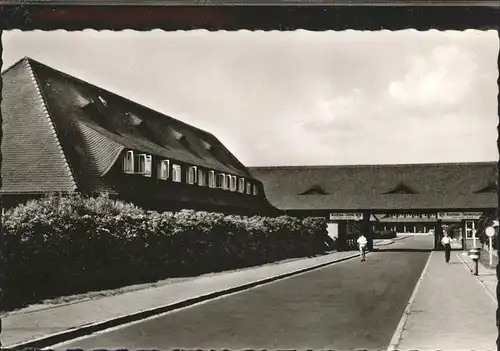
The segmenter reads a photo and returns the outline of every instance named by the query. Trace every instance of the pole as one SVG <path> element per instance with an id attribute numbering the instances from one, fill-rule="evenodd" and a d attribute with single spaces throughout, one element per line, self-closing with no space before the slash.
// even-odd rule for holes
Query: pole
<path id="1" fill-rule="evenodd" d="M 489 262 L 490 266 L 492 266 L 493 258 L 493 254 L 492 241 L 492 237 L 489 237 Z"/>
<path id="2" fill-rule="evenodd" d="M 475 229 L 472 229 L 473 239 L 473 246 L 474 248 L 478 247 L 476 245 L 476 233 Z"/>
<path id="3" fill-rule="evenodd" d="M 462 228 L 460 228 L 460 236 L 463 252 L 465 255 L 466 251 L 466 242 Z"/>

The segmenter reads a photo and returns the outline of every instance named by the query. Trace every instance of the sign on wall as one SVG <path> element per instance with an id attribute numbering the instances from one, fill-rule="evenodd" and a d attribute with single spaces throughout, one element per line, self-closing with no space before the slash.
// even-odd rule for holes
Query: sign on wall
<path id="1" fill-rule="evenodd" d="M 481 212 L 442 212 L 438 213 L 438 219 L 451 220 L 479 220 L 482 214 Z"/>
<path id="2" fill-rule="evenodd" d="M 361 213 L 330 213 L 330 220 L 360 220 L 363 218 L 363 214 Z"/>

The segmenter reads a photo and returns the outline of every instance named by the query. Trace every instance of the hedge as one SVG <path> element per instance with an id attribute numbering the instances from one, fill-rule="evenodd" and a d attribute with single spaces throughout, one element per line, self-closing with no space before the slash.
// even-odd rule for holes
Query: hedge
<path id="1" fill-rule="evenodd" d="M 4 307 L 18 306 L 52 297 L 112 288 L 173 277 L 194 275 L 266 263 L 288 258 L 310 256 L 333 249 L 334 244 L 328 236 L 325 219 L 321 218 L 309 218 L 302 220 L 286 215 L 274 218 L 255 216 L 251 217 L 231 216 L 215 213 L 186 210 L 175 213 L 149 213 L 138 207 L 102 196 L 95 198 L 87 198 L 81 195 L 63 196 L 52 195 L 39 200 L 33 200 L 5 212 L 3 219 L 6 267 Z"/>

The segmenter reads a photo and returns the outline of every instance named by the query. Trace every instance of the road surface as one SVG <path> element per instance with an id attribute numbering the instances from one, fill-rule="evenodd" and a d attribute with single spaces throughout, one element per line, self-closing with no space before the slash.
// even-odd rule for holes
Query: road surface
<path id="1" fill-rule="evenodd" d="M 229 349 L 257 348 L 368 349 L 383 349 L 387 348 L 429 255 L 433 244 L 433 236 L 406 238 L 386 247 L 382 251 L 369 254 L 365 263 L 355 259 L 343 262 L 252 289 L 130 324 L 58 345 L 54 349 L 82 348 L 87 349 L 106 348 L 111 349 L 122 348 L 135 349 L 208 348 Z"/>

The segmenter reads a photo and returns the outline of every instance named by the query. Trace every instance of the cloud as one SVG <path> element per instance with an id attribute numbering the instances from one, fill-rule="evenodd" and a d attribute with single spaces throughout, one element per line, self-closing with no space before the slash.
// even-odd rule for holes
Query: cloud
<path id="1" fill-rule="evenodd" d="M 402 80 L 391 82 L 389 86 L 389 93 L 392 98 L 405 105 L 413 105 L 424 106 L 433 105 L 437 106 L 442 105 L 453 105 L 464 99 L 469 93 L 478 68 L 471 55 L 463 50 L 454 45 L 444 47 L 442 46 L 436 47 L 428 57 L 419 56 L 407 58 L 408 71 Z"/>

